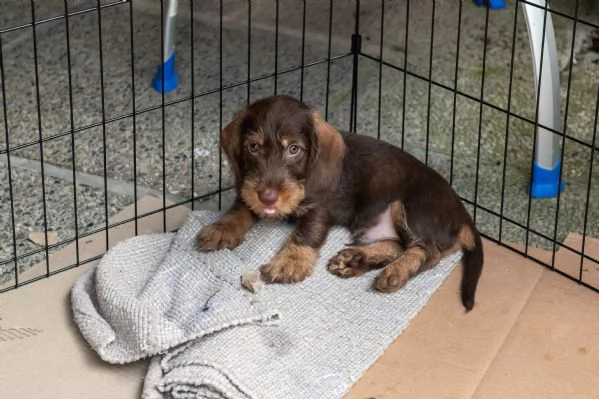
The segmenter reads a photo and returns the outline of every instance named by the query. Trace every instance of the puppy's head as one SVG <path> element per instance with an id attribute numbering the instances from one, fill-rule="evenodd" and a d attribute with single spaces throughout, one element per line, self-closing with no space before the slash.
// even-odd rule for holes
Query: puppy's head
<path id="1" fill-rule="evenodd" d="M 301 214 L 321 200 L 325 200 L 328 193 L 336 191 L 339 180 L 345 148 L 340 133 L 320 117 L 318 113 L 303 103 L 289 96 L 277 95 L 258 100 L 239 112 L 221 133 L 221 146 L 227 157 L 232 169 L 238 194 L 253 212 L 262 217 L 282 217 Z"/>

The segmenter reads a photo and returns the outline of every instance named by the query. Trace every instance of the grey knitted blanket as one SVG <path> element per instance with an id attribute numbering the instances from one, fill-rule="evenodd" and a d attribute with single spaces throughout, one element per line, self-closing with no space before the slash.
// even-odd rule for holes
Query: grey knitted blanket
<path id="1" fill-rule="evenodd" d="M 449 256 L 437 266 L 411 280 L 404 288 L 394 294 L 382 294 L 372 289 L 373 273 L 345 281 L 326 272 L 326 261 L 351 240 L 349 233 L 340 227 L 332 230 L 321 252 L 321 257 L 313 275 L 303 282 L 292 285 L 267 285 L 256 295 L 241 287 L 240 276 L 245 272 L 254 270 L 273 257 L 293 227 L 283 222 L 262 222 L 253 226 L 240 248 L 205 254 L 195 250 L 194 238 L 197 230 L 219 218 L 218 212 L 191 212 L 185 224 L 178 232 L 134 237 L 119 244 L 109 250 L 95 269 L 82 276 L 73 287 L 71 297 L 74 320 L 86 340 L 102 359 L 110 363 L 121 364 L 148 357 L 152 359 L 144 384 L 142 396 L 146 398 L 255 399 L 316 399 L 341 398 L 421 309 L 461 257 L 461 251 Z"/>

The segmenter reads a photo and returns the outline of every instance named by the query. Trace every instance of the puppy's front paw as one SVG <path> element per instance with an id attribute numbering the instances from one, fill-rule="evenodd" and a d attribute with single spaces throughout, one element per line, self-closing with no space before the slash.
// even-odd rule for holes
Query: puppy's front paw
<path id="1" fill-rule="evenodd" d="M 235 225 L 216 223 L 204 228 L 197 233 L 196 240 L 197 247 L 203 252 L 209 252 L 227 248 L 228 249 L 232 249 L 238 246 L 244 240 L 244 235 L 236 229 Z"/>
<path id="2" fill-rule="evenodd" d="M 406 284 L 406 278 L 402 275 L 401 271 L 398 267 L 390 266 L 386 267 L 388 268 L 383 269 L 379 275 L 375 279 L 374 285 L 376 289 L 382 292 L 388 293 L 397 291 Z"/>
<path id="3" fill-rule="evenodd" d="M 337 252 L 337 255 L 330 260 L 328 266 L 328 270 L 333 274 L 343 278 L 347 278 L 359 276 L 370 270 L 370 266 L 367 262 L 367 256 L 359 248 L 351 247 Z"/>
<path id="4" fill-rule="evenodd" d="M 260 270 L 263 280 L 269 283 L 294 283 L 302 281 L 307 277 L 311 275 L 317 258 L 317 252 L 313 248 L 289 244 L 267 264 L 263 265 Z"/>

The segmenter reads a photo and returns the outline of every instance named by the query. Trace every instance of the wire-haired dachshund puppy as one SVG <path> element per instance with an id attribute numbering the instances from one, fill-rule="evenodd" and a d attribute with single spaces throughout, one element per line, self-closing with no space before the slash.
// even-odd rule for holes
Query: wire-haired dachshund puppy
<path id="1" fill-rule="evenodd" d="M 459 249 L 463 251 L 464 271 L 461 286 L 461 300 L 467 310 L 473 309 L 476 289 L 483 264 L 483 249 L 480 236 L 462 202 L 443 177 L 411 155 L 386 142 L 358 134 L 340 132 L 305 104 L 289 96 L 277 95 L 258 100 L 239 112 L 221 133 L 221 145 L 232 169 L 237 197 L 233 205 L 218 222 L 200 230 L 195 238 L 200 251 L 211 251 L 238 246 L 254 222 L 261 218 L 296 219 L 296 228 L 278 254 L 261 268 L 262 279 L 270 283 L 296 283 L 311 275 L 323 244 L 331 227 L 335 225 L 348 227 L 356 241 L 329 261 L 328 268 L 331 273 L 344 278 L 358 276 L 374 268 L 382 268 L 373 285 L 382 292 L 398 291 L 412 276 L 437 264 L 445 254 Z"/>

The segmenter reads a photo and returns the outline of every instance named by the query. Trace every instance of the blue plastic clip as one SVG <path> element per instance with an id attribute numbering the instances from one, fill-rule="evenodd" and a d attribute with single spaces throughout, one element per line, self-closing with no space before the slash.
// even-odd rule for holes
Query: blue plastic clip
<path id="1" fill-rule="evenodd" d="M 559 182 L 561 165 L 559 161 L 553 169 L 546 169 L 539 166 L 535 161 L 533 165 L 533 171 L 530 188 L 532 198 L 547 198 L 556 197 L 558 193 L 564 191 L 564 181 Z M 557 188 L 559 183 L 559 189 Z"/>
<path id="2" fill-rule="evenodd" d="M 176 88 L 178 84 L 178 77 L 175 70 L 175 52 L 173 52 L 169 58 L 165 61 L 163 65 L 158 65 L 156 74 L 152 82 L 154 88 L 157 92 L 162 93 L 162 89 L 164 85 L 164 92 L 166 93 L 170 92 Z M 162 78 L 162 68 L 164 64 L 164 81 Z"/>
<path id="3" fill-rule="evenodd" d="M 473 0 L 475 4 L 479 6 L 488 5 L 489 8 L 494 9 L 504 9 L 506 8 L 506 4 L 505 0 Z"/>

